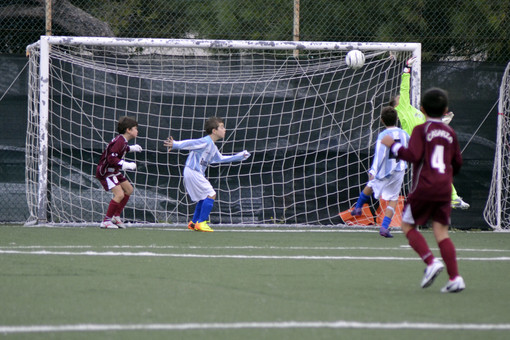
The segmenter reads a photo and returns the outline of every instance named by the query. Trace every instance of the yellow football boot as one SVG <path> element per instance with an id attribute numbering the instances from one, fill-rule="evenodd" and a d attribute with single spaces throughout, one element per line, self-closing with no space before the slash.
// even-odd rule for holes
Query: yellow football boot
<path id="1" fill-rule="evenodd" d="M 195 223 L 191 221 L 188 223 L 188 229 L 193 230 L 195 230 Z"/>
<path id="2" fill-rule="evenodd" d="M 213 232 L 214 230 L 210 228 L 209 224 L 208 226 L 208 221 L 202 221 L 204 222 L 197 223 L 194 227 L 196 231 L 209 232 Z"/>

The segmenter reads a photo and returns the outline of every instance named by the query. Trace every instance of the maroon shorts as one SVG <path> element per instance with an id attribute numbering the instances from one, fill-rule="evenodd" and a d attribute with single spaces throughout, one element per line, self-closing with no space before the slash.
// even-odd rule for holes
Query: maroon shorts
<path id="1" fill-rule="evenodd" d="M 98 178 L 101 183 L 103 187 L 106 191 L 109 191 L 114 187 L 127 180 L 121 172 L 113 174 L 107 176 Z"/>
<path id="2" fill-rule="evenodd" d="M 451 221 L 450 217 L 451 211 L 451 201 L 430 201 L 411 199 L 408 198 L 403 211 L 402 220 L 406 223 L 425 226 L 429 220 L 435 221 L 445 225 L 450 225 Z"/>

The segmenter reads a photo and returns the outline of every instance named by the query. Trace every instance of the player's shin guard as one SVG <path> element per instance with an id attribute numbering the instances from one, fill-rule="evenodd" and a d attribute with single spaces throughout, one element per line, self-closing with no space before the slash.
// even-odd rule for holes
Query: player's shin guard
<path id="1" fill-rule="evenodd" d="M 204 200 L 203 201 L 202 206 L 200 212 L 199 218 L 197 222 L 201 222 L 209 220 L 209 216 L 214 204 L 214 199 L 208 197 Z"/>
<path id="2" fill-rule="evenodd" d="M 194 213 L 192 218 L 192 222 L 195 223 L 197 223 L 200 217 L 200 215 L 202 207 L 204 200 L 200 200 L 202 201 L 197 202 Z"/>

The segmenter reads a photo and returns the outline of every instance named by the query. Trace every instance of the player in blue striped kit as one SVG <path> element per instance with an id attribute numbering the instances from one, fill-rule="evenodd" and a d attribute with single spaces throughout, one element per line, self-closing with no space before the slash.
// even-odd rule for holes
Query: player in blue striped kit
<path id="1" fill-rule="evenodd" d="M 379 134 L 377 139 L 375 151 L 371 168 L 369 171 L 369 182 L 360 194 L 357 202 L 351 213 L 354 217 L 361 215 L 363 205 L 370 200 L 372 193 L 376 199 L 381 198 L 388 201 L 388 206 L 385 211 L 385 216 L 380 231 L 381 236 L 389 238 L 393 237 L 389 231 L 389 227 L 397 205 L 402 184 L 407 167 L 407 163 L 397 159 L 390 153 L 388 148 L 381 143 L 382 137 L 389 135 L 394 139 L 399 141 L 402 145 L 408 145 L 409 135 L 403 130 L 397 127 L 398 117 L 396 110 L 390 106 L 382 108 L 381 115 L 381 121 L 384 125 L 387 128 Z"/>
<path id="2" fill-rule="evenodd" d="M 217 117 L 210 117 L 205 124 L 205 130 L 208 135 L 199 139 L 194 139 L 179 141 L 175 141 L 170 136 L 164 143 L 169 152 L 173 148 L 177 150 L 191 150 L 186 162 L 183 174 L 184 183 L 186 190 L 193 201 L 197 203 L 192 220 L 188 223 L 188 228 L 193 230 L 207 232 L 212 232 L 213 230 L 208 224 L 209 216 L 214 204 L 216 193 L 212 186 L 205 176 L 205 171 L 209 164 L 218 163 L 228 163 L 247 159 L 251 154 L 245 150 L 230 156 L 225 156 L 220 153 L 215 142 L 225 137 L 226 130 L 223 120 Z"/>

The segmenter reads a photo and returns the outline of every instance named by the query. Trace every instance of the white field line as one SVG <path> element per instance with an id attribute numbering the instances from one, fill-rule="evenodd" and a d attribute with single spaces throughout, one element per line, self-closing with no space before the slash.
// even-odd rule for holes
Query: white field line
<path id="1" fill-rule="evenodd" d="M 218 227 L 213 230 L 216 232 L 222 232 L 259 233 L 374 233 L 379 232 L 379 229 L 375 230 L 375 228 L 371 229 L 348 229 L 332 228 L 328 229 L 310 228 L 304 228 L 300 229 L 289 227 L 284 227 L 275 229 L 267 228 L 258 228 L 252 229 L 249 227 L 238 229 L 230 229 L 226 227 Z M 167 231 L 188 232 L 190 231 L 188 229 L 180 228 L 152 227 L 131 227 L 141 230 Z M 391 229 L 392 234 L 402 234 L 403 232 L 398 229 Z"/>
<path id="2" fill-rule="evenodd" d="M 13 333 L 41 333 L 64 332 L 82 332 L 105 331 L 128 331 L 145 330 L 149 331 L 158 330 L 176 331 L 197 330 L 213 330 L 217 329 L 228 330 L 251 329 L 303 329 L 307 328 L 314 329 L 320 328 L 329 329 L 385 329 L 432 330 L 445 330 L 500 331 L 510 330 L 510 324 L 478 324 L 468 323 L 464 324 L 448 323 L 415 323 L 409 322 L 391 323 L 369 322 L 345 321 L 339 320 L 330 322 L 310 321 L 300 322 L 296 321 L 276 322 L 249 322 L 227 323 L 194 323 L 172 324 L 86 324 L 64 325 L 37 325 L 15 326 L 0 326 L 0 333 L 8 334 Z"/>
<path id="3" fill-rule="evenodd" d="M 194 245 L 185 246 L 163 245 L 165 246 L 149 245 L 112 245 L 104 246 L 82 245 L 11 245 L 7 246 L 0 246 L 0 250 L 25 249 L 95 249 L 99 248 L 108 249 L 194 249 L 217 250 L 223 249 L 228 250 L 232 249 L 237 250 L 377 250 L 390 251 L 403 250 L 408 251 L 412 249 L 407 245 L 402 245 L 398 247 L 365 247 L 361 246 L 355 247 L 331 247 L 287 246 L 283 247 L 279 246 L 192 246 Z M 456 248 L 457 252 L 470 252 L 491 253 L 495 252 L 510 253 L 510 249 L 483 249 L 469 248 Z M 438 250 L 438 248 L 431 248 L 431 250 Z"/>
<path id="4" fill-rule="evenodd" d="M 332 226 L 314 227 L 304 226 L 300 227 L 292 226 L 283 226 L 279 227 L 265 226 L 251 226 L 239 227 L 231 226 L 213 225 L 214 232 L 239 233 L 368 233 L 379 234 L 379 226 L 362 226 L 344 227 Z M 130 225 L 128 222 L 127 227 L 129 229 L 134 229 L 146 231 L 159 231 L 182 232 L 191 232 L 187 229 L 187 225 L 170 227 L 162 226 L 152 227 L 154 226 L 148 226 Z M 473 231 L 469 230 L 451 230 L 451 234 L 459 233 L 480 234 L 487 234 L 497 232 L 495 231 L 482 231 L 477 230 Z M 400 227 L 391 227 L 392 234 L 403 234 L 403 233 Z M 52 226 L 49 228 L 72 228 L 72 226 L 60 226 L 58 227 Z M 508 231 L 502 231 L 503 234 L 508 234 Z M 97 225 L 88 227 L 92 227 L 97 228 Z M 118 230 L 114 230 L 111 232 L 115 232 Z"/>
<path id="5" fill-rule="evenodd" d="M 39 256 L 44 255 L 73 256 L 115 256 L 138 257 L 161 257 L 184 258 L 201 258 L 216 259 L 220 258 L 227 259 L 239 259 L 282 260 L 286 259 L 293 260 L 384 260 L 417 261 L 422 259 L 416 257 L 377 256 L 329 256 L 297 255 L 243 255 L 211 254 L 194 254 L 172 253 L 136 252 L 121 252 L 107 251 L 103 252 L 91 251 L 72 252 L 66 251 L 52 251 L 42 250 L 32 251 L 10 250 L 0 250 L 0 255 L 35 255 Z M 510 257 L 457 257 L 458 260 L 475 261 L 510 261 Z"/>
<path id="6" fill-rule="evenodd" d="M 263 233 L 268 232 L 301 233 L 305 232 L 314 233 L 378 233 L 380 227 L 375 225 L 369 226 L 291 226 L 293 225 L 269 226 L 264 225 L 260 226 L 253 225 L 251 226 L 242 226 L 242 227 L 226 225 L 211 225 L 215 232 L 244 232 Z M 165 226 L 141 226 L 137 224 L 133 224 L 127 223 L 127 228 L 130 229 L 158 231 L 162 231 L 191 232 L 187 229 L 187 225 L 178 225 L 169 227 Z M 494 231 L 473 230 L 451 230 L 450 233 L 454 234 L 456 233 L 483 234 L 494 233 Z M 403 233 L 400 227 L 391 227 L 392 233 Z M 47 228 L 73 228 L 73 226 L 51 226 Z M 89 225 L 86 227 L 92 227 L 97 228 L 98 224 L 93 226 Z M 40 228 L 45 226 L 36 226 Z M 429 230 L 423 229 L 427 232 Z"/>

